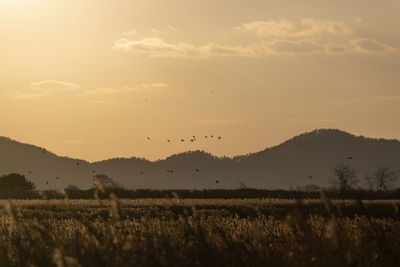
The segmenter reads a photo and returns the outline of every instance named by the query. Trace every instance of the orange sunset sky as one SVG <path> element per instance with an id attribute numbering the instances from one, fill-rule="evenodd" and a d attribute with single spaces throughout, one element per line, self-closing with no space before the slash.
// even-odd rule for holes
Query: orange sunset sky
<path id="1" fill-rule="evenodd" d="M 44 147 L 58 154 L 94 161 L 114 157 L 140 156 L 155 160 L 178 152 L 201 149 L 217 155 L 234 155 L 257 151 L 279 143 L 297 134 L 317 128 L 337 128 L 361 135 L 398 139 L 400 135 L 400 1 L 345 0 L 202 0 L 0 0 L 0 135 Z M 211 134 L 222 136 L 222 140 L 204 139 Z M 187 141 L 194 135 L 199 138 L 193 143 Z"/>

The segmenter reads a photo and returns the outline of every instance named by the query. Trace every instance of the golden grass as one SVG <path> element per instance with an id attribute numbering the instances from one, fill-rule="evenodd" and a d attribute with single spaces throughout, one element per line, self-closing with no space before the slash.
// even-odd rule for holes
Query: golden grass
<path id="1" fill-rule="evenodd" d="M 360 202 L 347 200 L 305 200 L 301 202 L 293 200 L 261 199 L 244 200 L 161 199 L 118 200 L 114 195 L 107 200 L 26 200 L 0 201 L 0 259 L 0 266 L 204 266 L 400 266 L 400 225 L 398 208 L 399 200 L 387 201 L 364 201 Z"/>

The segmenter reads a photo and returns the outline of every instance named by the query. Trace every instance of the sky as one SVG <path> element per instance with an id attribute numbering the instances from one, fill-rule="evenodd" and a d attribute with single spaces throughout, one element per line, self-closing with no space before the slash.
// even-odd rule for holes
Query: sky
<path id="1" fill-rule="evenodd" d="M 400 139 L 400 36 L 398 32 L 400 25 L 400 1 L 396 0 L 216 0 L 0 0 L 0 134 L 22 142 L 38 145 L 58 154 L 93 161 L 116 157 L 143 157 L 154 160 L 188 150 L 205 150 L 219 156 L 230 156 L 255 152 L 280 143 L 298 134 L 318 128 L 338 128 L 358 135 L 396 139 Z M 197 137 L 195 143 L 188 140 L 193 136 Z"/>

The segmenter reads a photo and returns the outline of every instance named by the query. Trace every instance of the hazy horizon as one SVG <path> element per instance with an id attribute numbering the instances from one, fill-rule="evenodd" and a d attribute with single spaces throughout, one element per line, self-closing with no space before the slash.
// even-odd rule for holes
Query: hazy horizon
<path id="1" fill-rule="evenodd" d="M 400 50 L 399 19 L 400 2 L 393 0 L 383 1 L 272 0 L 171 1 L 153 0 L 87 1 L 49 0 L 2 0 L 0 4 L 0 34 L 1 38 L 0 63 L 0 135 L 22 142 L 44 147 L 56 154 L 93 161 L 116 157 L 142 157 L 153 160 L 189 150 L 203 150 L 218 156 L 231 156 L 255 152 L 280 143 L 301 133 L 321 128 L 336 128 L 358 135 L 391 139 L 399 139 L 400 94 L 399 89 Z M 214 139 L 204 139 L 206 135 L 214 135 Z M 196 136 L 197 141 L 189 142 L 191 136 Z"/>

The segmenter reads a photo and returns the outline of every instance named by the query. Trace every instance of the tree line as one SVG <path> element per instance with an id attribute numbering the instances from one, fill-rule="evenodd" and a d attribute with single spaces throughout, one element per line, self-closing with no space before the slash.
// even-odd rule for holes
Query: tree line
<path id="1" fill-rule="evenodd" d="M 307 187 L 294 190 L 275 190 L 246 188 L 234 189 L 175 190 L 155 190 L 139 189 L 133 190 L 125 189 L 108 176 L 103 174 L 98 174 L 93 177 L 93 188 L 84 190 L 72 185 L 61 191 L 51 190 L 37 191 L 36 186 L 23 175 L 13 173 L 0 177 L 0 198 L 62 198 L 85 199 L 91 199 L 96 196 L 101 198 L 107 195 L 105 192 L 112 192 L 121 198 L 169 198 L 177 196 L 184 198 L 293 198 L 297 199 L 320 198 L 320 191 L 324 191 L 328 197 L 333 198 L 392 199 L 400 199 L 400 188 L 394 189 L 394 185 L 399 177 L 399 173 L 390 167 L 381 165 L 376 168 L 374 172 L 363 177 L 368 186 L 368 189 L 357 187 L 360 181 L 359 175 L 354 167 L 349 164 L 339 164 L 333 168 L 333 178 L 330 182 L 334 187 L 321 189 L 317 186 L 308 185 Z"/>

